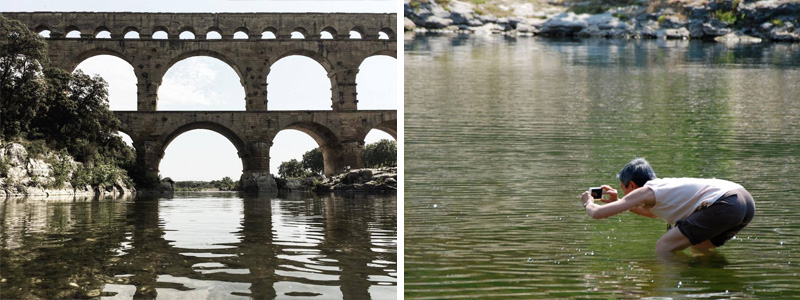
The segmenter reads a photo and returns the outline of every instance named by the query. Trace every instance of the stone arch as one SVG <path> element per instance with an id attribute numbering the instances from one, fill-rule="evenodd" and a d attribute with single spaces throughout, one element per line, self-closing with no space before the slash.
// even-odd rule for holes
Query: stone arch
<path id="1" fill-rule="evenodd" d="M 167 148 L 172 141 L 183 133 L 193 130 L 200 129 L 206 129 L 217 133 L 228 139 L 234 146 L 240 154 L 241 157 L 246 151 L 246 144 L 239 134 L 227 127 L 218 123 L 207 121 L 199 121 L 182 125 L 176 128 L 166 135 L 163 138 L 160 142 L 163 146 L 162 151 Z"/>
<path id="2" fill-rule="evenodd" d="M 215 51 L 209 50 L 195 50 L 193 51 L 184 52 L 177 56 L 171 59 L 167 64 L 164 69 L 164 74 L 175 64 L 180 61 L 191 57 L 204 56 L 215 58 L 229 65 L 236 73 L 239 77 L 241 83 L 243 79 L 243 73 L 239 65 L 225 55 Z M 162 78 L 158 78 L 158 83 L 160 86 Z"/>
<path id="3" fill-rule="evenodd" d="M 311 38 L 308 31 L 305 28 L 301 27 L 296 27 L 290 31 L 289 34 L 289 38 L 291 38 L 291 33 L 296 32 L 297 32 L 303 35 L 303 39 L 307 39 Z"/>
<path id="4" fill-rule="evenodd" d="M 387 133 L 390 135 L 397 141 L 398 137 L 397 136 L 397 120 L 387 120 L 376 125 L 370 129 L 377 129 Z M 367 130 L 363 135 L 361 138 L 363 140 L 369 132 L 369 130 Z"/>
<path id="5" fill-rule="evenodd" d="M 194 27 L 188 26 L 183 26 L 178 32 L 179 36 L 185 32 L 187 32 L 191 33 L 193 37 L 192 39 L 197 39 L 197 31 Z"/>
<path id="6" fill-rule="evenodd" d="M 242 164 L 243 172 L 250 169 L 250 167 L 246 158 L 248 155 L 246 144 L 240 135 L 233 130 L 221 124 L 208 121 L 197 121 L 179 126 L 164 136 L 159 142 L 161 146 L 158 160 L 155 166 L 160 172 L 161 162 L 166 150 L 172 141 L 173 141 L 179 136 L 185 133 L 193 130 L 204 129 L 220 134 L 231 142 L 236 150 Z"/>
<path id="7" fill-rule="evenodd" d="M 387 27 L 386 27 L 379 29 L 379 33 L 383 33 L 387 35 L 389 41 L 397 39 L 396 38 L 396 36 L 394 32 L 391 28 Z"/>
<path id="8" fill-rule="evenodd" d="M 270 68 L 267 74 L 266 82 L 268 101 L 274 101 L 278 98 L 275 97 L 276 88 L 278 90 L 287 88 L 287 85 L 275 85 L 275 81 L 284 81 L 288 79 L 281 77 L 275 66 L 284 64 L 283 59 L 292 56 L 298 56 L 304 59 L 310 59 L 314 61 L 308 63 L 312 65 L 315 63 L 323 68 L 318 73 L 315 65 L 310 72 L 305 77 L 303 83 L 308 85 L 310 88 L 303 91 L 303 93 L 321 93 L 317 96 L 327 98 L 324 106 L 313 108 L 319 110 L 327 110 L 332 101 L 333 89 L 336 83 L 336 78 L 330 75 L 333 67 L 327 59 L 319 53 L 303 49 L 295 49 L 286 52 L 277 57 L 274 62 L 270 64 Z M 273 104 L 283 105 L 277 103 L 288 103 L 284 101 L 279 102 L 273 102 L 272 110 L 278 107 Z M 328 86 L 323 86 L 323 79 Z M 317 100 L 322 98 L 306 98 Z M 279 111 L 287 108 L 278 108 Z M 323 102 L 315 102 L 315 104 L 320 104 Z M 307 83 L 313 81 L 313 85 Z M 294 110 L 299 108 L 290 108 Z M 286 68 L 278 68 L 284 70 Z"/>
<path id="9" fill-rule="evenodd" d="M 320 33 L 320 37 L 322 32 L 326 32 L 330 34 L 334 40 L 337 39 L 338 39 L 338 34 L 336 30 L 332 27 L 330 26 L 323 28 Z"/>
<path id="10" fill-rule="evenodd" d="M 333 68 L 333 64 L 324 56 L 318 52 L 302 49 L 296 49 L 285 52 L 275 58 L 275 62 L 276 62 L 283 58 L 290 56 L 297 55 L 307 57 L 312 59 L 319 63 L 323 68 L 326 72 L 330 73 Z"/>
<path id="11" fill-rule="evenodd" d="M 167 27 L 166 26 L 156 25 L 158 26 L 154 26 L 150 34 L 150 38 L 152 39 L 152 36 L 156 34 L 157 32 L 162 31 L 166 33 L 167 35 L 167 39 L 171 38 L 170 37 L 170 33 Z"/>
<path id="12" fill-rule="evenodd" d="M 241 26 L 243 27 L 238 27 L 232 31 L 234 36 L 238 33 L 241 32 L 245 34 L 246 36 L 247 37 L 243 39 L 246 40 L 250 38 L 250 33 L 249 28 Z M 234 39 L 236 39 L 235 37 Z"/>
<path id="13" fill-rule="evenodd" d="M 45 24 L 41 24 L 37 26 L 36 26 L 33 32 L 40 33 L 45 30 L 53 32 L 50 26 Z"/>
<path id="14" fill-rule="evenodd" d="M 121 35 L 124 38 L 128 33 L 133 32 L 140 36 L 141 34 L 139 28 L 133 26 L 129 26 L 125 28 L 124 28 Z"/>
<path id="15" fill-rule="evenodd" d="M 271 33 L 274 38 L 278 38 L 278 29 L 274 27 L 268 26 L 261 30 L 262 38 L 263 40 L 263 35 L 268 32 Z"/>
<path id="16" fill-rule="evenodd" d="M 369 57 L 374 56 L 383 55 L 392 57 L 396 59 L 397 59 L 397 50 L 395 49 L 383 49 L 369 54 L 360 60 L 359 65 L 364 62 L 363 61 L 363 60 Z"/>
<path id="17" fill-rule="evenodd" d="M 94 38 L 95 37 L 101 32 L 106 31 L 110 33 L 111 33 L 111 31 L 108 27 L 104 26 L 100 26 L 96 28 L 95 29 L 93 33 Z"/>
<path id="18" fill-rule="evenodd" d="M 359 34 L 360 36 L 361 37 L 357 39 L 367 39 L 366 32 L 363 27 L 359 26 L 354 26 L 356 27 L 351 28 L 349 32 L 355 32 Z M 351 36 L 350 39 L 353 39 Z"/>
<path id="19" fill-rule="evenodd" d="M 97 48 L 84 51 L 75 56 L 69 60 L 68 65 L 62 67 L 69 72 L 73 72 L 78 65 L 85 60 L 94 56 L 103 55 L 109 55 L 117 57 L 123 60 L 129 64 L 133 67 L 131 60 L 123 54 L 114 50 L 103 48 Z"/>
<path id="20" fill-rule="evenodd" d="M 342 167 L 337 163 L 341 154 L 341 146 L 338 138 L 332 130 L 321 124 L 309 121 L 297 121 L 299 122 L 294 122 L 280 128 L 274 134 L 270 136 L 270 143 L 272 143 L 279 132 L 288 129 L 294 129 L 309 135 L 317 144 L 319 148 L 323 153 L 324 169 L 323 173 L 327 175 L 335 174 Z"/>
<path id="21" fill-rule="evenodd" d="M 70 33 L 74 31 L 78 31 L 80 33 L 81 37 L 83 36 L 83 32 L 76 26 L 72 25 L 68 25 L 70 26 L 65 27 L 64 35 L 65 37 Z"/>

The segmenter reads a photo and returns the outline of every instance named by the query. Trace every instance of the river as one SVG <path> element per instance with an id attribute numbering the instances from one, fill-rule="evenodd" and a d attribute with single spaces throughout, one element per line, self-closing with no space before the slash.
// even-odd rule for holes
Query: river
<path id="1" fill-rule="evenodd" d="M 47 299 L 68 298 L 131 299 L 135 298 L 192 299 L 397 299 L 397 195 L 318 196 L 305 193 L 293 193 L 277 195 L 248 196 L 235 193 L 177 193 L 170 198 L 144 197 L 110 200 L 78 200 L 8 199 L 0 203 L 2 254 L 0 299 L 36 298 Z"/>
<path id="2" fill-rule="evenodd" d="M 406 299 L 657 298 L 796 298 L 800 293 L 800 217 L 800 46 L 792 44 L 727 45 L 694 41 L 516 38 L 493 35 L 405 35 L 405 94 L 404 295 Z M 579 195 L 589 187 L 604 184 L 620 187 L 614 175 L 634 157 L 647 157 L 659 177 L 717 177 L 741 183 L 755 196 L 757 211 L 752 223 L 713 255 L 701 257 L 685 254 L 674 264 L 659 261 L 655 256 L 655 242 L 667 230 L 664 222 L 625 213 L 602 221 L 589 218 L 580 204 Z"/>

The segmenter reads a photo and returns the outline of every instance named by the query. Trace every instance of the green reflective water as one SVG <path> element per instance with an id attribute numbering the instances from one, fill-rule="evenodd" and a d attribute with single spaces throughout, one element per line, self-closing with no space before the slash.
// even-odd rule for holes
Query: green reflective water
<path id="1" fill-rule="evenodd" d="M 347 197 L 318 197 L 310 194 L 294 193 L 288 195 L 251 197 L 228 193 L 182 193 L 168 199 L 139 198 L 130 200 L 80 201 L 7 200 L 0 203 L 2 253 L 0 269 L 0 299 L 64 299 L 87 298 L 118 299 L 149 298 L 172 299 L 395 299 L 397 276 L 397 212 L 395 195 L 359 195 Z"/>
<path id="2" fill-rule="evenodd" d="M 737 46 L 681 41 L 557 40 L 493 36 L 405 36 L 405 102 L 404 291 L 406 299 L 527 298 L 800 298 L 800 200 L 800 46 L 793 44 Z M 590 220 L 579 203 L 579 193 L 601 184 L 619 185 L 614 174 L 633 157 L 647 157 L 660 177 L 717 177 L 739 182 L 753 194 L 758 209 L 753 222 L 714 256 L 703 258 L 684 256 L 677 265 L 661 263 L 654 256 L 655 241 L 666 231 L 664 222 L 626 213 L 604 220 Z"/>

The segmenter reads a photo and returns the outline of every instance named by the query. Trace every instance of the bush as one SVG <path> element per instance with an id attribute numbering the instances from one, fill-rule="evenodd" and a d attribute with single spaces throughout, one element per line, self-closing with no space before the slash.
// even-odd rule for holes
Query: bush
<path id="1" fill-rule="evenodd" d="M 737 19 L 736 13 L 732 11 L 718 11 L 715 13 L 715 17 L 719 20 L 724 22 L 730 25 L 734 25 L 736 23 Z"/>
<path id="2" fill-rule="evenodd" d="M 302 162 L 302 167 L 308 170 L 312 173 L 317 175 L 321 174 L 324 170 L 324 158 L 322 152 L 319 148 L 316 148 L 307 152 L 303 155 Z"/>
<path id="3" fill-rule="evenodd" d="M 784 25 L 784 24 L 783 20 L 779 19 L 773 19 L 771 22 L 774 26 L 783 27 Z"/>
<path id="4" fill-rule="evenodd" d="M 397 145 L 395 141 L 384 139 L 378 142 L 367 145 L 364 150 L 362 160 L 364 167 L 368 168 L 391 167 L 397 167 Z"/>
<path id="5" fill-rule="evenodd" d="M 280 167 L 278 172 L 280 177 L 285 178 L 298 178 L 307 177 L 309 174 L 303 167 L 301 162 L 300 162 L 295 159 L 285 162 L 281 163 Z"/>

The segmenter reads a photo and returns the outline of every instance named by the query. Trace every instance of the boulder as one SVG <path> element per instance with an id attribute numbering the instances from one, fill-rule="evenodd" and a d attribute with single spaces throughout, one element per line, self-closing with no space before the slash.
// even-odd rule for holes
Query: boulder
<path id="1" fill-rule="evenodd" d="M 738 9 L 739 14 L 744 14 L 744 22 L 751 24 L 761 24 L 765 22 L 768 22 L 781 16 L 788 16 L 794 19 L 800 11 L 800 2 L 793 0 L 766 0 L 739 4 Z"/>
<path id="2" fill-rule="evenodd" d="M 677 29 L 661 29 L 656 32 L 657 38 L 662 39 L 687 39 L 690 37 L 690 33 L 688 29 L 682 27 Z"/>
<path id="3" fill-rule="evenodd" d="M 590 16 L 587 14 L 577 15 L 571 11 L 554 16 L 542 25 L 541 33 L 545 35 L 574 35 L 588 27 L 586 19 Z"/>
<path id="4" fill-rule="evenodd" d="M 404 30 L 407 31 L 413 31 L 415 28 L 416 30 L 416 24 L 410 19 L 406 17 L 405 19 L 404 17 Z"/>
<path id="5" fill-rule="evenodd" d="M 425 22 L 424 27 L 431 29 L 442 29 L 448 27 L 454 22 L 450 19 L 436 16 L 431 16 L 424 20 L 426 21 Z"/>
<path id="6" fill-rule="evenodd" d="M 264 192 L 269 193 L 277 192 L 278 190 L 277 184 L 275 180 L 271 174 L 254 173 L 247 175 L 243 175 L 240 179 L 241 190 L 247 192 L 256 193 L 260 193 Z"/>

